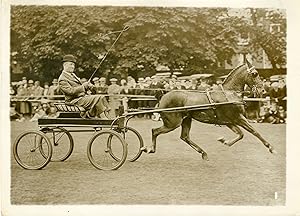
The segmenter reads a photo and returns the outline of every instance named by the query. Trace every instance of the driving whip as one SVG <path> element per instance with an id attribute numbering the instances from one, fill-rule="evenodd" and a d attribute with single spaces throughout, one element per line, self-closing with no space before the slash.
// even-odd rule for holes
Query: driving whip
<path id="1" fill-rule="evenodd" d="M 95 70 L 90 77 L 88 81 L 89 82 L 90 82 L 92 78 L 100 67 L 102 63 L 105 59 L 112 48 L 118 40 L 123 32 L 128 30 L 129 28 L 129 26 L 125 26 L 121 31 L 117 31 L 109 33 L 109 34 L 114 33 L 120 32 L 120 33 L 116 39 L 113 43 L 112 45 L 105 54 L 103 58 L 101 60 L 99 64 Z"/>

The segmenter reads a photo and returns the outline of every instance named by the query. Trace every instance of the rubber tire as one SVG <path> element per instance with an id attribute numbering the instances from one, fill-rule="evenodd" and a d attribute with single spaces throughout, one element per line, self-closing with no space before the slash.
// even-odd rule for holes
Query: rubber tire
<path id="1" fill-rule="evenodd" d="M 67 135 L 67 136 L 69 140 L 69 149 L 67 153 L 62 157 L 57 159 L 52 156 L 51 161 L 54 162 L 61 162 L 67 160 L 71 155 L 73 151 L 74 147 L 74 141 L 72 137 L 72 136 L 69 131 L 64 128 L 60 127 L 56 127 L 55 129 L 59 129 L 60 130 Z M 46 128 L 41 129 L 41 131 L 46 134 L 49 133 L 53 133 L 53 131 Z M 55 155 L 55 148 L 53 145 L 53 155 Z M 52 145 L 53 137 L 50 138 L 52 139 L 49 139 Z M 44 157 L 44 154 L 43 155 Z"/>
<path id="2" fill-rule="evenodd" d="M 95 133 L 89 141 L 87 147 L 87 155 L 89 160 L 94 167 L 101 170 L 115 170 L 119 168 L 125 163 L 127 155 L 127 145 L 125 141 L 121 135 L 116 132 L 112 130 L 103 130 Z M 114 136 L 116 136 L 119 141 L 121 142 L 123 151 L 122 154 L 122 158 L 119 160 L 116 161 L 119 162 L 112 167 L 108 168 L 101 165 L 94 160 L 92 153 L 92 146 L 96 138 L 102 135 L 106 135 L 104 134 L 109 134 L 109 138 L 107 139 L 111 139 Z M 108 141 L 103 145 L 108 145 L 109 142 Z M 111 156 L 111 151 L 109 153 Z"/>
<path id="3" fill-rule="evenodd" d="M 28 131 L 21 133 L 16 139 L 13 145 L 13 154 L 16 161 L 19 165 L 25 169 L 32 170 L 38 170 L 43 168 L 50 162 L 52 155 L 53 151 L 51 143 L 48 138 L 48 137 L 45 136 L 45 134 L 39 131 Z M 45 160 L 42 164 L 35 166 L 31 166 L 23 163 L 20 158 L 18 154 L 18 148 L 20 140 L 24 137 L 28 135 L 29 134 L 35 134 L 41 136 L 44 140 L 45 138 L 49 151 L 48 157 L 46 157 L 43 155 L 42 155 L 45 159 Z M 41 153 L 41 148 L 40 151 Z"/>
<path id="4" fill-rule="evenodd" d="M 128 158 L 128 155 L 127 157 L 127 161 L 132 162 L 136 161 L 142 154 L 143 152 L 141 149 L 144 145 L 143 139 L 139 132 L 133 128 L 131 127 L 125 127 L 125 128 L 121 130 L 117 130 L 120 134 L 121 132 L 124 139 L 128 146 L 130 146 L 130 143 L 126 141 L 126 136 L 127 130 L 128 130 L 134 133 L 137 137 L 139 141 L 139 146 L 137 154 L 132 158 Z M 120 159 L 111 152 L 111 156 L 116 160 L 118 160 Z M 130 151 L 129 149 L 128 151 Z"/>

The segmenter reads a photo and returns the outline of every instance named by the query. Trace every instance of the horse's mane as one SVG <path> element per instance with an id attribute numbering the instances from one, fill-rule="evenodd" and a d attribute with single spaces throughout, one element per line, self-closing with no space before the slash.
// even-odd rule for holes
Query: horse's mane
<path id="1" fill-rule="evenodd" d="M 227 82 L 233 78 L 235 76 L 233 76 L 237 70 L 241 68 L 241 67 L 245 65 L 245 63 L 244 63 L 240 65 L 239 65 L 232 69 L 228 75 L 225 79 L 222 84 L 226 83 Z"/>

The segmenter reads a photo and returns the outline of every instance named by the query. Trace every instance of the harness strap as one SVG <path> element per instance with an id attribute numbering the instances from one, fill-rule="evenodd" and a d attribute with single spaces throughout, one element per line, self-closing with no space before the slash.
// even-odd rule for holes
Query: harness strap
<path id="1" fill-rule="evenodd" d="M 210 91 L 208 90 L 206 90 L 206 95 L 210 104 L 214 104 L 215 103 L 211 96 Z M 212 108 L 212 109 L 214 113 L 215 123 L 213 124 L 218 125 L 219 125 L 218 122 L 218 118 L 216 110 L 216 106 L 214 105 Z"/>
<path id="2" fill-rule="evenodd" d="M 220 85 L 221 89 L 224 94 L 224 95 L 226 99 L 226 101 L 229 101 L 224 89 L 221 83 Z"/>
<path id="3" fill-rule="evenodd" d="M 255 69 L 255 68 L 253 65 L 250 69 L 247 65 L 248 68 L 247 71 L 249 73 L 253 72 L 251 71 Z"/>
<path id="4" fill-rule="evenodd" d="M 214 102 L 212 98 L 211 99 L 210 91 L 208 90 L 206 90 L 206 95 L 210 104 L 213 104 Z"/>

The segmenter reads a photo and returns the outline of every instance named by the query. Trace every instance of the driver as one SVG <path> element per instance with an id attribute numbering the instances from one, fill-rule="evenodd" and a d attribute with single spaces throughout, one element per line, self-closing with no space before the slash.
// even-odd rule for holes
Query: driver
<path id="1" fill-rule="evenodd" d="M 97 117 L 102 118 L 103 112 L 108 112 L 110 109 L 107 101 L 104 95 L 91 95 L 87 94 L 88 89 L 89 90 L 96 94 L 96 89 L 94 85 L 90 82 L 86 82 L 82 83 L 79 77 L 78 78 L 74 72 L 76 62 L 76 58 L 72 55 L 65 55 L 63 58 L 63 70 L 58 80 L 60 90 L 65 96 L 65 103 L 71 105 L 76 105 L 82 107 L 87 111 L 83 113 L 82 117 L 86 118 Z"/>

